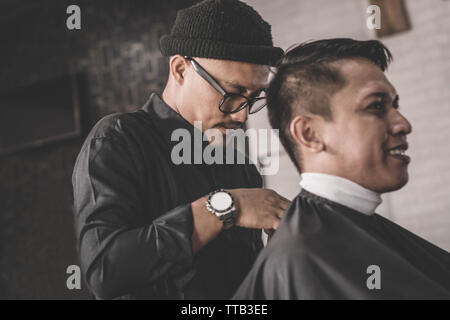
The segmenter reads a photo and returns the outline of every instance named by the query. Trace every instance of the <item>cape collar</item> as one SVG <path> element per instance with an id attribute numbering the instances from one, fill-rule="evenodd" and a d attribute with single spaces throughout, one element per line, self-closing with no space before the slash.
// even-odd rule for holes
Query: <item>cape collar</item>
<path id="1" fill-rule="evenodd" d="M 367 215 L 371 215 L 375 213 L 375 210 L 382 201 L 380 194 L 367 189 L 347 179 L 341 177 L 320 173 L 311 173 L 301 173 L 301 179 L 300 186 L 304 189 L 323 198 L 327 199 L 345 206 Z"/>

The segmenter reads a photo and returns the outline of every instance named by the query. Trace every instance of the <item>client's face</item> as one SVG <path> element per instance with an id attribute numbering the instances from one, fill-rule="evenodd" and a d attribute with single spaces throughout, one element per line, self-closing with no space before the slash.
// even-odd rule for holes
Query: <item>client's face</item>
<path id="1" fill-rule="evenodd" d="M 333 166 L 338 170 L 337 174 L 353 181 L 368 189 L 381 193 L 395 190 L 400 188 L 408 182 L 408 173 L 407 169 L 410 158 L 404 153 L 407 148 L 406 135 L 411 132 L 411 125 L 405 117 L 399 111 L 399 99 L 395 89 L 382 72 L 377 66 L 365 59 L 348 59 L 335 63 L 349 83 L 345 87 L 332 96 L 330 103 L 333 114 L 333 121 L 327 122 L 323 130 L 325 146 L 332 156 Z"/>

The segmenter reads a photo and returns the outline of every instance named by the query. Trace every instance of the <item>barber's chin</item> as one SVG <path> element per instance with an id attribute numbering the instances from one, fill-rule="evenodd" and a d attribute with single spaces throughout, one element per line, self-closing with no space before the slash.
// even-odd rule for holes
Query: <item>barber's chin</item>
<path id="1" fill-rule="evenodd" d="M 225 136 L 226 135 L 226 131 L 227 129 L 226 128 L 222 126 L 217 126 L 219 127 L 216 127 L 222 134 L 223 135 Z"/>
<path id="2" fill-rule="evenodd" d="M 220 130 L 220 129 L 221 128 L 217 127 L 212 128 L 215 129 L 219 131 L 219 134 L 213 133 L 215 134 L 209 134 L 208 130 L 207 132 L 206 130 L 205 134 L 207 136 L 209 143 L 210 143 L 214 145 L 223 145 L 225 141 L 225 131 Z"/>

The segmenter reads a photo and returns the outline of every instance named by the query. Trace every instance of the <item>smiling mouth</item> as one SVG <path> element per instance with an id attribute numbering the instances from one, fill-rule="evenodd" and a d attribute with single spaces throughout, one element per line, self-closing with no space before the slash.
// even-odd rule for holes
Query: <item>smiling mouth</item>
<path id="1" fill-rule="evenodd" d="M 387 154 L 390 156 L 400 160 L 408 164 L 409 163 L 411 159 L 410 158 L 406 153 L 407 148 L 408 150 L 408 145 L 406 144 L 387 150 Z"/>

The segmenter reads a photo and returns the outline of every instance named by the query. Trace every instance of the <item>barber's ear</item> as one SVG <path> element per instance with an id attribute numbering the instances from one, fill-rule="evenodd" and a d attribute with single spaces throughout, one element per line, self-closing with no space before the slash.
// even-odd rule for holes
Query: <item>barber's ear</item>
<path id="1" fill-rule="evenodd" d="M 321 138 L 320 129 L 320 125 L 318 119 L 310 117 L 301 116 L 297 116 L 291 121 L 290 126 L 290 132 L 293 138 L 298 144 L 312 152 L 316 153 L 322 151 L 324 148 L 324 144 Z"/>
<path id="2" fill-rule="evenodd" d="M 170 75 L 174 81 L 180 85 L 182 85 L 184 81 L 185 72 L 186 72 L 188 60 L 180 55 L 175 55 L 171 57 L 169 61 Z"/>

